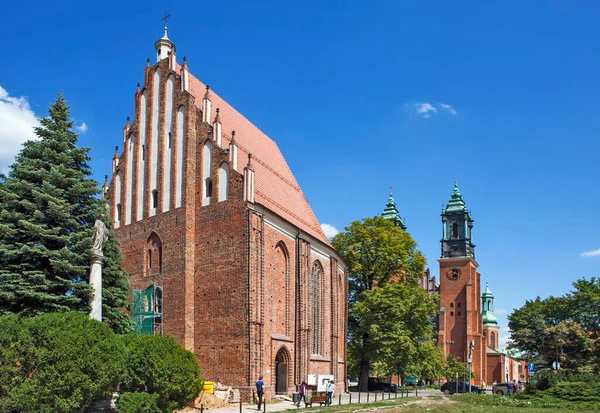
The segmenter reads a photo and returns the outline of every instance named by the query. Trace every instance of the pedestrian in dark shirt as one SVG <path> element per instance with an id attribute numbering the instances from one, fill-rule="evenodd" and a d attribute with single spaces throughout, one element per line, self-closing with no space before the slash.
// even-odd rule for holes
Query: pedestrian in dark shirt
<path id="1" fill-rule="evenodd" d="M 300 404 L 303 400 L 306 405 L 306 395 L 307 385 L 305 381 L 302 381 L 302 382 L 299 388 L 299 397 L 296 405 L 298 406 L 296 407 L 300 407 Z"/>
<path id="2" fill-rule="evenodd" d="M 263 378 L 261 375 L 256 383 L 256 388 L 258 400 L 258 405 L 257 410 L 261 411 L 262 401 L 263 403 L 264 385 Z"/>

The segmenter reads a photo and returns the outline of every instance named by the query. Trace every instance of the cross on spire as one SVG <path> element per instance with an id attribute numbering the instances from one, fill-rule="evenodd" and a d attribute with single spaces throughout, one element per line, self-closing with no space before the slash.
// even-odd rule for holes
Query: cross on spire
<path id="1" fill-rule="evenodd" d="M 166 10 L 165 13 L 162 19 L 160 20 L 163 21 L 165 26 L 167 25 L 168 20 L 171 16 L 171 14 L 169 14 Z"/>
<path id="2" fill-rule="evenodd" d="M 390 186 L 390 195 L 392 195 L 393 187 L 394 186 Z"/>

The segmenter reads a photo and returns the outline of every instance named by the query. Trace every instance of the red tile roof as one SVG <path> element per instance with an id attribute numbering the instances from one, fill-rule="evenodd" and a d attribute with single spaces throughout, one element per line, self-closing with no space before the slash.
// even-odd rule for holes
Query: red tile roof
<path id="1" fill-rule="evenodd" d="M 259 203 L 309 234 L 330 246 L 330 244 L 288 165 L 275 142 L 260 130 L 218 95 L 211 89 L 210 93 L 212 105 L 211 123 L 216 113 L 216 108 L 220 109 L 219 115 L 223 132 L 223 148 L 228 147 L 230 140 L 230 131 L 236 130 L 235 139 L 238 145 L 238 172 L 242 172 L 247 163 L 248 153 L 252 153 L 253 157 L 252 162 L 255 172 L 255 202 Z M 196 98 L 195 103 L 197 107 L 201 108 L 206 86 L 190 73 L 189 82 L 190 93 Z"/>

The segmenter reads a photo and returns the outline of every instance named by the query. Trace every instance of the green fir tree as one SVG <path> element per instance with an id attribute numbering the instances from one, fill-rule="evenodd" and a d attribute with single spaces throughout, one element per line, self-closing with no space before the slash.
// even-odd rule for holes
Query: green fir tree
<path id="1" fill-rule="evenodd" d="M 99 196 L 98 182 L 90 178 L 91 174 L 89 148 L 77 147 L 78 134 L 72 131 L 73 122 L 70 118 L 70 109 L 61 92 L 55 103 L 50 105 L 48 117 L 42 118 L 35 132 L 39 139 L 26 142 L 10 168 L 8 176 L 2 176 L 0 184 L 0 292 L 0 314 L 11 313 L 26 315 L 57 311 L 89 311 L 88 302 L 91 291 L 88 281 L 94 221 L 104 209 L 104 202 Z M 122 259 L 113 233 L 107 242 L 104 264 L 104 288 L 106 322 L 117 330 L 128 330 L 129 323 L 122 309 L 126 304 L 128 282 L 125 272 L 116 269 Z"/>

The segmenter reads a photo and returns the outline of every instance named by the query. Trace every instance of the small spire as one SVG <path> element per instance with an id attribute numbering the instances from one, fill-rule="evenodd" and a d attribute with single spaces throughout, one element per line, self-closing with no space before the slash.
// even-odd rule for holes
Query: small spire
<path id="1" fill-rule="evenodd" d="M 392 196 L 393 192 L 393 186 L 390 186 L 390 196 Z"/>
<path id="2" fill-rule="evenodd" d="M 231 135 L 231 141 L 232 143 L 235 142 L 235 134 L 236 134 L 235 130 L 232 130 Z"/>
<path id="3" fill-rule="evenodd" d="M 455 175 L 454 180 L 454 186 L 457 187 L 458 187 L 458 179 Z"/>
<path id="4" fill-rule="evenodd" d="M 220 118 L 219 115 L 220 109 L 218 108 L 216 108 L 216 115 L 214 121 L 215 122 L 220 122 Z"/>
<path id="5" fill-rule="evenodd" d="M 115 152 L 118 153 L 118 151 L 119 147 L 117 146 L 115 146 Z"/>
<path id="6" fill-rule="evenodd" d="M 186 66 L 187 64 L 187 58 L 185 55 L 183 58 L 183 66 Z"/>
<path id="7" fill-rule="evenodd" d="M 129 125 L 130 119 L 129 115 L 127 118 L 127 120 L 126 124 Z"/>
<path id="8" fill-rule="evenodd" d="M 150 58 L 147 58 L 147 67 L 150 67 Z"/>
<path id="9" fill-rule="evenodd" d="M 164 27 L 164 34 L 162 38 L 162 39 L 167 40 L 169 40 L 167 33 L 168 35 L 168 29 L 166 25 Z"/>
<path id="10" fill-rule="evenodd" d="M 137 89 L 139 92 L 140 88 L 141 85 L 139 81 L 137 84 Z"/>
<path id="11" fill-rule="evenodd" d="M 103 183 L 107 184 L 108 182 L 108 175 L 105 175 L 105 182 Z"/>
<path id="12" fill-rule="evenodd" d="M 204 96 L 204 99 L 210 100 L 210 86 L 208 85 L 206 85 L 206 92 Z"/>
<path id="13" fill-rule="evenodd" d="M 250 168 L 252 167 L 251 163 L 252 155 L 250 152 L 248 155 L 248 167 Z"/>

